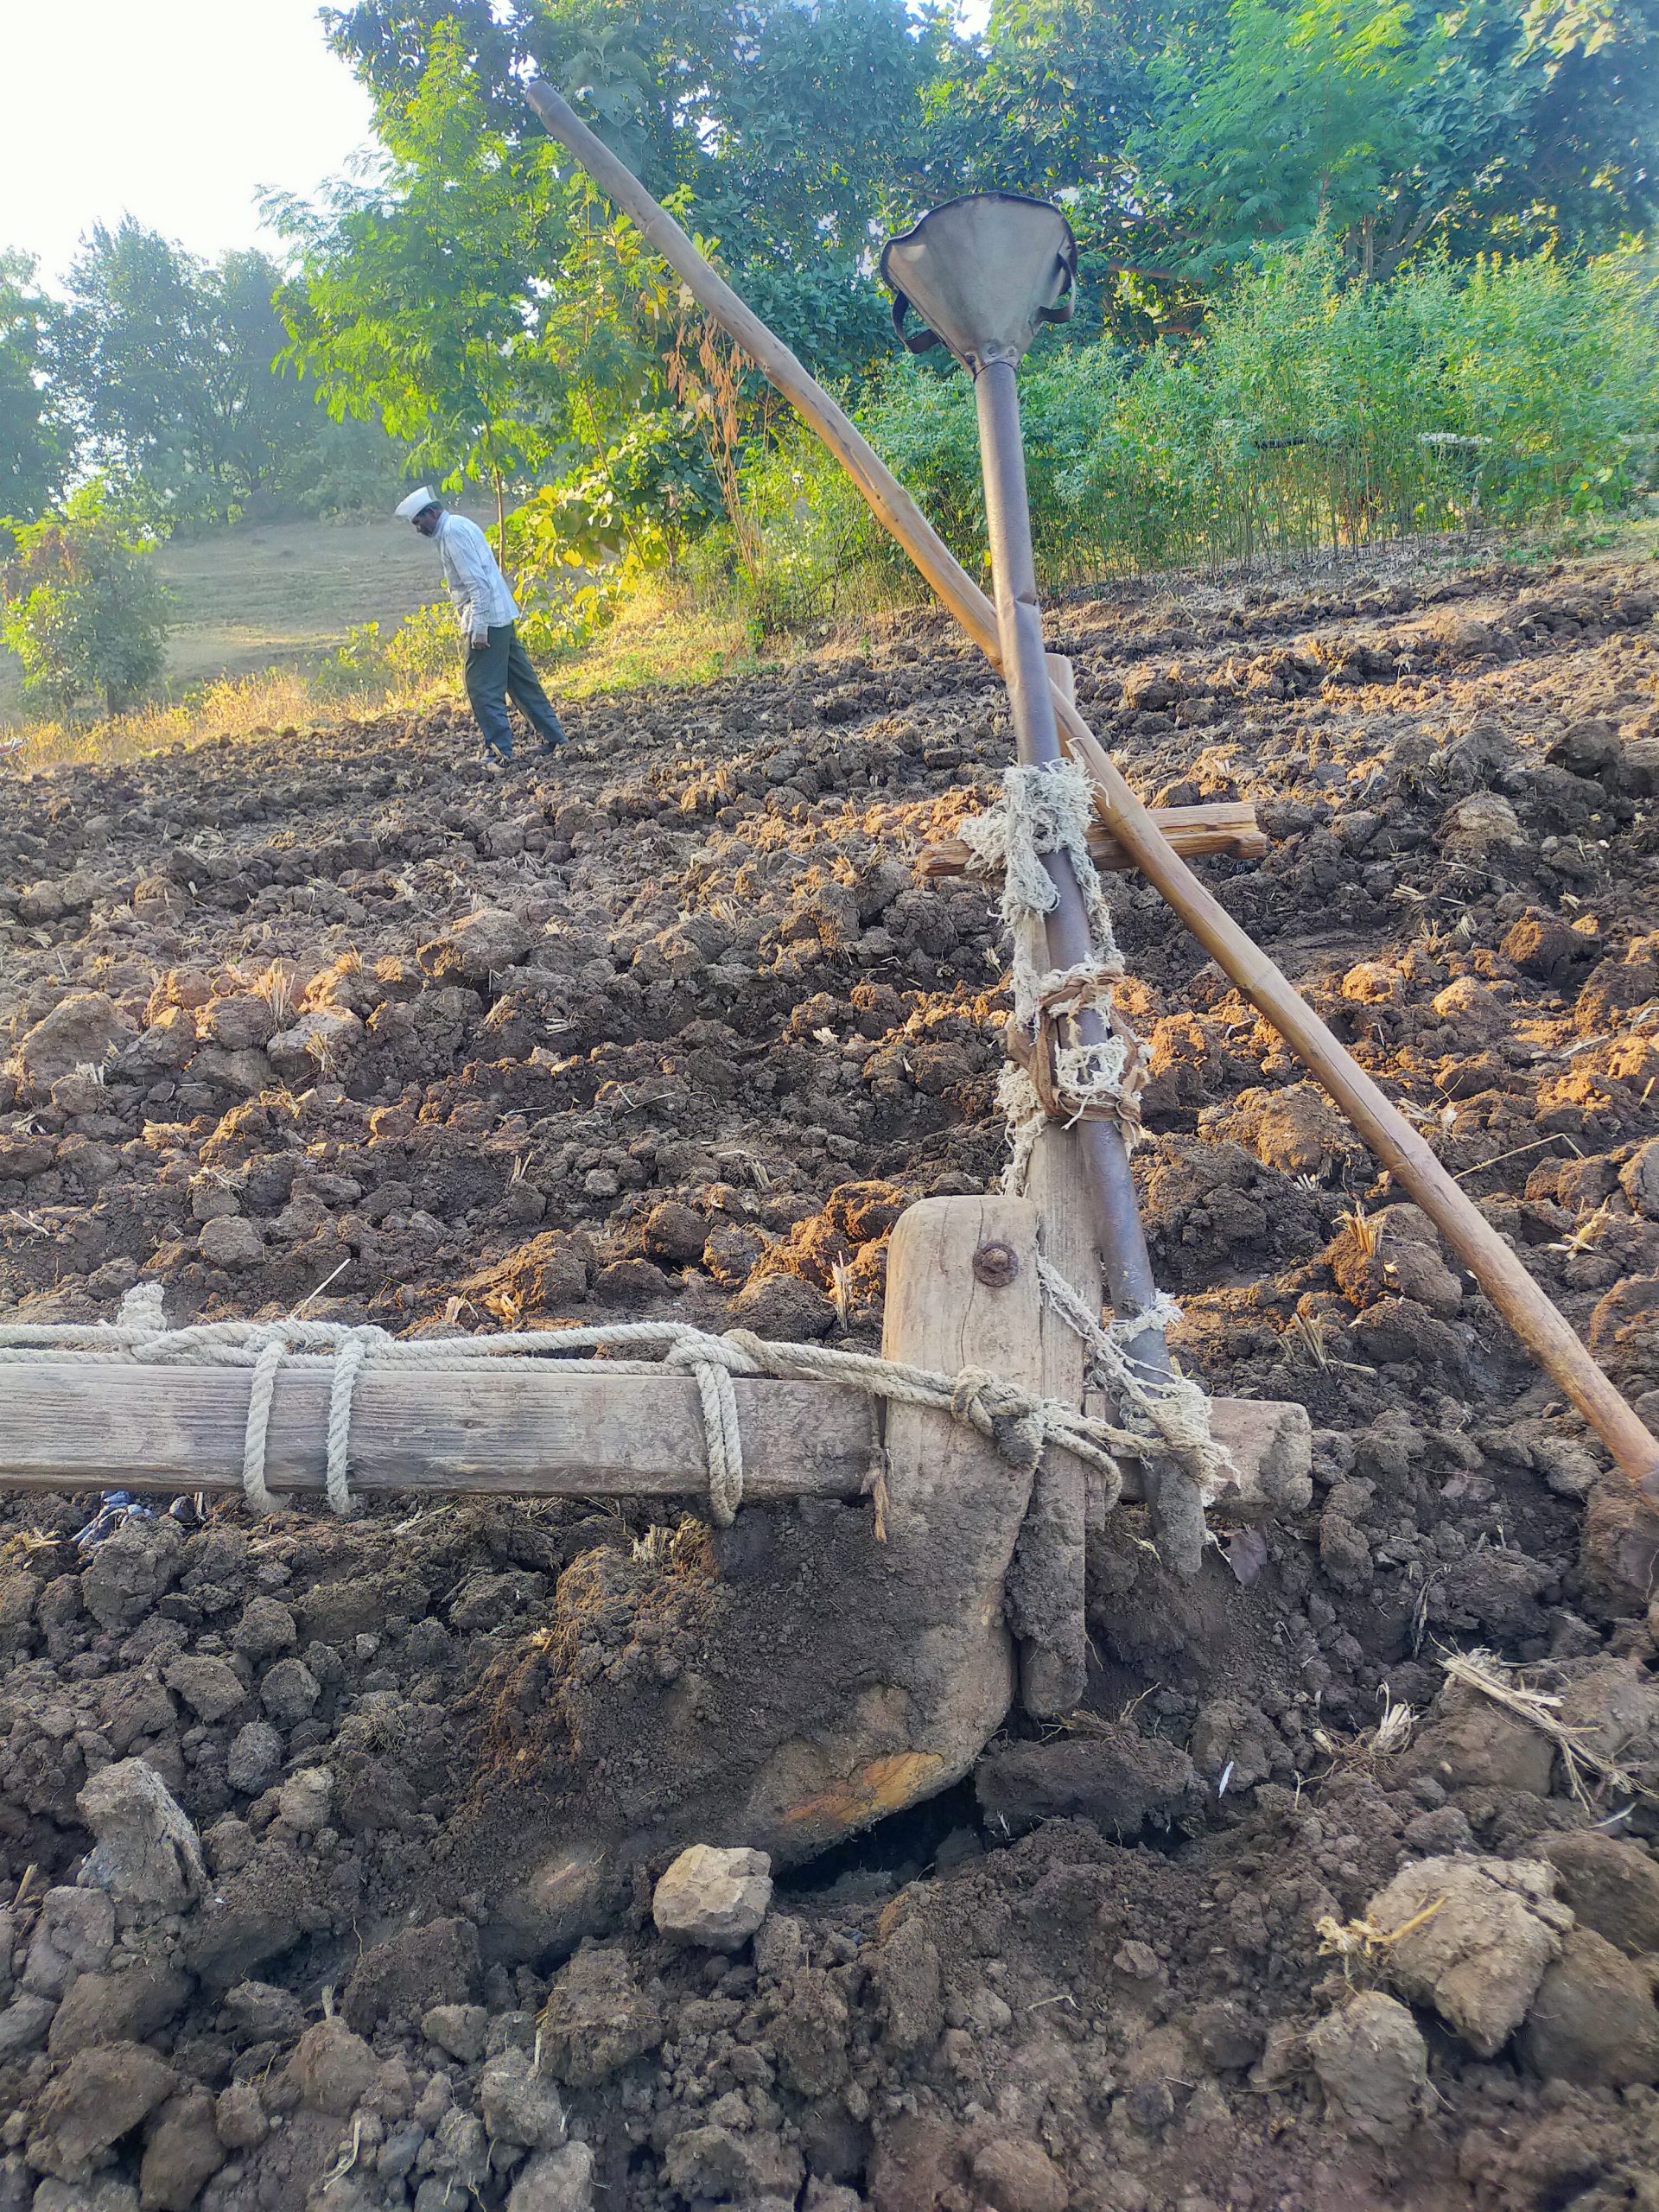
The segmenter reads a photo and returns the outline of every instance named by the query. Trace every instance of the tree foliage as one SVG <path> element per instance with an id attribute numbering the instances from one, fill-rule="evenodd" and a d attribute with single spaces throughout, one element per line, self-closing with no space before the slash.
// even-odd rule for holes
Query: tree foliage
<path id="1" fill-rule="evenodd" d="M 149 544 L 135 537 L 116 518 L 104 485 L 94 481 L 73 496 L 58 518 L 11 526 L 12 551 L 0 571 L 0 636 L 22 663 L 26 695 L 66 714 L 89 698 L 100 700 L 111 715 L 134 703 L 157 681 L 165 664 L 170 594 L 152 569 Z"/>
<path id="2" fill-rule="evenodd" d="M 885 388 L 896 353 L 874 265 L 881 237 L 953 193 L 995 185 L 1063 200 L 1083 247 L 1082 310 L 1064 343 L 1182 353 L 1260 270 L 1313 243 L 1343 283 L 1530 255 L 1557 270 L 1616 251 L 1649 224 L 1659 169 L 1659 0 L 998 0 L 974 35 L 944 0 L 343 0 L 322 10 L 329 37 L 373 94 L 379 158 L 316 203 L 273 202 L 293 251 L 287 270 L 251 254 L 206 266 L 130 221 L 88 239 L 61 315 L 35 296 L 23 264 L 0 261 L 0 491 L 7 505 L 35 510 L 79 467 L 102 469 L 156 521 L 328 503 L 343 486 L 377 497 L 394 461 L 455 492 L 471 484 L 525 493 L 512 548 L 533 579 L 636 556 L 674 560 L 710 524 L 757 547 L 744 500 L 779 431 L 766 386 L 708 330 L 655 257 L 543 132 L 522 97 L 531 71 L 561 86 L 817 373 L 855 398 Z"/>
<path id="3" fill-rule="evenodd" d="M 1103 325 L 1137 342 L 1191 319 L 1190 305 L 1262 245 L 1324 232 L 1357 271 L 1378 275 L 1435 242 L 1463 259 L 1490 249 L 1605 251 L 1651 219 L 1659 162 L 1659 0 L 1474 0 L 1447 12 L 1434 0 L 996 0 L 982 34 L 964 36 L 946 9 L 891 0 L 664 0 L 626 11 L 613 0 L 358 0 L 324 13 L 334 43 L 373 89 L 388 118 L 422 98 L 435 59 L 467 73 L 505 174 L 517 174 L 539 130 L 522 103 L 521 76 L 532 67 L 566 88 L 660 198 L 678 193 L 754 305 L 824 377 L 861 384 L 892 352 L 872 269 L 879 238 L 934 200 L 990 185 L 1065 197 L 1084 251 L 1083 341 Z M 541 272 L 557 289 L 563 265 L 555 258 Z"/>
<path id="4" fill-rule="evenodd" d="M 276 373 L 276 360 L 287 335 L 272 301 L 280 273 L 266 255 L 234 251 L 210 265 L 158 234 L 126 218 L 116 228 L 95 227 L 72 266 L 67 303 L 57 324 L 52 351 L 54 387 L 79 438 L 80 458 L 121 485 L 130 503 L 155 522 L 209 520 L 315 504 L 332 480 L 361 459 L 337 437 L 296 379 Z"/>
<path id="5" fill-rule="evenodd" d="M 1563 245 L 1599 251 L 1651 218 L 1659 139 L 1659 0 L 1637 0 L 1616 11 L 1598 0 L 1479 0 L 1449 14 L 1416 0 L 1231 0 L 1223 23 L 1168 43 L 1150 71 L 1156 102 L 1129 144 L 1192 272 L 1202 276 L 1247 257 L 1261 241 L 1303 238 L 1322 226 L 1366 273 L 1382 273 L 1424 240 L 1437 238 L 1458 252 Z"/>
<path id="6" fill-rule="evenodd" d="M 54 311 L 52 304 L 35 287 L 35 264 L 22 254 L 0 252 L 0 513 L 31 517 L 42 511 L 60 486 L 70 457 L 70 442 L 56 400 L 48 383 L 48 353 Z"/>
<path id="7" fill-rule="evenodd" d="M 469 478 L 493 483 L 539 468 L 559 436 L 564 391 L 557 359 L 545 341 L 547 273 L 557 269 L 567 246 L 571 195 L 560 183 L 548 142 L 512 143 L 493 126 L 455 23 L 441 21 L 408 97 L 381 99 L 377 121 L 388 158 L 372 181 L 339 185 L 321 210 L 291 199 L 274 203 L 274 213 L 301 252 L 298 273 L 282 292 L 289 363 L 311 378 L 333 416 L 374 418 L 408 448 L 408 468 L 454 486 Z"/>

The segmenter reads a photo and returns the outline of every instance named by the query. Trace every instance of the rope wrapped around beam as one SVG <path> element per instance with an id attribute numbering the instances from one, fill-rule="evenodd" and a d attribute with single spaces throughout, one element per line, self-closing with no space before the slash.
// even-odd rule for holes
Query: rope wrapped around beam
<path id="1" fill-rule="evenodd" d="M 999 1081 L 999 1100 L 1008 1120 L 1013 1155 L 1005 1188 L 1022 1188 L 1033 1147 L 1045 1124 L 1106 1117 L 1116 1121 L 1131 1147 L 1141 1135 L 1139 1096 L 1147 1077 L 1146 1047 L 1113 1005 L 1112 987 L 1125 972 L 1100 877 L 1088 849 L 1092 787 L 1074 765 L 1065 762 L 1042 766 L 1014 765 L 1005 772 L 1002 798 L 984 814 L 963 821 L 957 832 L 971 853 L 970 874 L 1001 878 L 1000 913 L 1013 944 L 1011 986 L 1014 1007 L 1007 1040 L 1012 1063 Z M 1058 898 L 1045 859 L 1059 854 L 1069 859 L 1084 899 L 1091 944 L 1090 957 L 1065 969 L 1038 968 L 1026 923 L 1045 920 Z M 1097 1015 L 1105 1034 L 1092 1042 L 1083 1034 L 1082 1017 Z"/>
<path id="2" fill-rule="evenodd" d="M 984 1436 L 1011 1468 L 1029 1472 L 1051 1445 L 1070 1451 L 1102 1477 L 1107 1507 L 1116 1504 L 1122 1489 L 1118 1459 L 1142 1455 L 1145 1437 L 975 1367 L 950 1376 L 867 1354 L 817 1345 L 770 1342 L 742 1330 L 716 1336 L 681 1322 L 664 1320 L 475 1337 L 398 1338 L 375 1325 L 351 1326 L 291 1316 L 264 1322 L 231 1320 L 170 1329 L 163 1319 L 159 1287 L 149 1284 L 128 1294 L 115 1323 L 90 1325 L 0 1323 L 0 1364 L 75 1357 L 91 1363 L 245 1367 L 250 1370 L 250 1395 L 244 1446 L 243 1487 L 249 1505 L 262 1515 L 278 1509 L 265 1478 L 266 1440 L 277 1378 L 287 1368 L 328 1369 L 331 1377 L 326 1470 L 327 1495 L 337 1515 L 353 1510 L 349 1477 L 353 1395 L 368 1367 L 453 1367 L 505 1357 L 548 1359 L 588 1352 L 660 1351 L 664 1364 L 684 1369 L 696 1382 L 703 1420 L 710 1513 L 717 1525 L 730 1525 L 743 1498 L 743 1455 L 734 1376 L 830 1382 L 944 1413 Z M 622 1372 L 652 1364 L 622 1359 Z"/>

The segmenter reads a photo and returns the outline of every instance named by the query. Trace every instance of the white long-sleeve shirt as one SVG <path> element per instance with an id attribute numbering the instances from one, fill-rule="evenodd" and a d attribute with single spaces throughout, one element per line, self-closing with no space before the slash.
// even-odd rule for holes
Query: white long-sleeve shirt
<path id="1" fill-rule="evenodd" d="M 461 515 L 445 512 L 435 536 L 445 585 L 455 607 L 461 635 L 469 641 L 480 638 L 490 628 L 516 622 L 520 613 L 482 529 Z"/>

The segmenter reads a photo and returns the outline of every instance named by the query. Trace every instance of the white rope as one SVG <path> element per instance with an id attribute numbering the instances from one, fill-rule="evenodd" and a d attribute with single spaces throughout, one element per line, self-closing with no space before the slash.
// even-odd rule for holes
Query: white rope
<path id="1" fill-rule="evenodd" d="M 1018 925 L 1028 915 L 1046 916 L 1055 909 L 1059 893 L 1042 861 L 1045 855 L 1064 853 L 1069 857 L 1084 900 L 1096 954 L 1092 968 L 1120 976 L 1123 971 L 1109 906 L 1087 843 L 1093 804 L 1091 782 L 1073 762 L 1064 760 L 1047 766 L 1012 765 L 1005 772 L 1002 799 L 985 814 L 963 821 L 957 832 L 969 848 L 973 873 L 1002 876 L 1001 918 L 1014 938 L 1013 987 L 1017 1012 L 1034 1012 L 1040 979 Z"/>
<path id="2" fill-rule="evenodd" d="M 1013 1197 L 1024 1194 L 1037 1140 L 1052 1122 L 1069 1128 L 1083 1118 L 1110 1115 L 1131 1147 L 1141 1135 L 1138 1099 L 1147 1073 L 1145 1046 L 1116 1011 L 1111 989 L 1125 971 L 1100 877 L 1087 848 L 1095 796 L 1091 781 L 1074 762 L 1015 766 L 1007 772 L 1001 801 L 986 814 L 959 825 L 976 873 L 1002 873 L 1001 916 L 1013 940 L 1011 1059 L 999 1077 L 998 1101 L 1007 1121 L 1010 1151 L 1002 1188 Z M 1105 1324 L 1064 1278 L 1039 1259 L 1039 1280 L 1045 1298 L 1084 1344 L 1089 1376 L 1135 1426 L 1140 1451 L 1160 1445 L 1196 1487 L 1198 1507 L 1211 1502 L 1232 1462 L 1211 1437 L 1208 1401 L 1170 1362 L 1166 1370 L 1138 1358 L 1130 1347 L 1150 1332 L 1163 1334 L 1177 1310 L 1161 1293 L 1143 1312 Z M 1039 971 L 1037 957 L 1045 920 L 1059 897 L 1043 856 L 1067 857 L 1086 908 L 1091 947 L 1089 957 L 1063 970 Z"/>
<path id="3" fill-rule="evenodd" d="M 1148 1440 L 1158 1440 L 1198 1485 L 1202 1502 L 1207 1506 L 1218 1496 L 1225 1478 L 1237 1471 L 1229 1452 L 1211 1437 L 1207 1399 L 1196 1384 L 1179 1373 L 1171 1360 L 1166 1374 L 1135 1355 L 1130 1345 L 1152 1330 L 1162 1337 L 1180 1317 L 1179 1307 L 1161 1291 L 1147 1308 L 1103 1325 L 1067 1280 L 1039 1255 L 1037 1264 L 1040 1288 L 1048 1303 L 1085 1345 L 1088 1381 L 1143 1421 Z"/>
<path id="4" fill-rule="evenodd" d="M 354 1393 L 358 1379 L 372 1355 L 374 1342 L 383 1332 L 365 1325 L 349 1331 L 338 1345 L 332 1375 L 327 1442 L 325 1483 L 330 1507 L 341 1518 L 353 1512 L 353 1503 L 349 1486 L 350 1427 Z"/>
<path id="5" fill-rule="evenodd" d="M 242 1477 L 244 1491 L 251 1507 L 262 1516 L 278 1510 L 276 1500 L 267 1486 L 265 1469 L 270 1419 L 277 1374 L 284 1358 L 285 1347 L 282 1336 L 274 1330 L 266 1332 L 256 1348 L 245 1433 Z"/>
<path id="6" fill-rule="evenodd" d="M 996 1097 L 1008 1131 L 1009 1157 L 1002 1176 L 1004 1194 L 1016 1198 L 1024 1195 L 1036 1144 L 1048 1123 L 1048 1116 L 1028 1071 L 1016 1061 L 1007 1060 L 998 1074 Z"/>
<path id="7" fill-rule="evenodd" d="M 1001 1087 L 1001 1100 L 1008 1120 L 1012 1154 L 1003 1186 L 1014 1195 L 1021 1190 L 1035 1141 L 1052 1113 L 1069 1127 L 1088 1114 L 1110 1113 L 1132 1144 L 1141 1133 L 1136 1098 L 1145 1078 L 1145 1048 L 1115 1010 L 1111 987 L 1125 972 L 1100 877 L 1088 849 L 1093 785 L 1076 763 L 1063 761 L 1047 766 L 1015 765 L 1006 772 L 1001 801 L 986 813 L 958 825 L 975 874 L 1001 875 L 1001 918 L 1011 938 L 1014 1034 L 1027 1054 L 1048 1052 L 1046 1029 L 1053 1031 L 1052 1099 L 1046 1104 L 1038 1084 L 1022 1066 Z M 1039 932 L 1031 927 L 1053 911 L 1059 897 L 1043 856 L 1061 854 L 1068 857 L 1084 903 L 1092 949 L 1089 957 L 1065 969 L 1039 969 L 1033 952 Z"/>
<path id="8" fill-rule="evenodd" d="M 1143 1451 L 1142 1435 L 976 1368 L 950 1375 L 871 1355 L 817 1345 L 774 1343 L 741 1330 L 717 1336 L 670 1320 L 448 1338 L 397 1338 L 375 1325 L 348 1326 L 295 1317 L 268 1322 L 227 1321 L 168 1329 L 148 1285 L 144 1294 L 129 1294 L 114 1324 L 86 1325 L 0 1323 L 0 1364 L 71 1357 L 101 1365 L 233 1366 L 251 1369 L 243 1464 L 243 1489 L 251 1508 L 261 1514 L 278 1510 L 266 1478 L 269 1429 L 277 1376 L 287 1369 L 331 1371 L 325 1481 L 330 1506 L 342 1516 L 353 1509 L 348 1478 L 353 1393 L 368 1369 L 456 1367 L 500 1357 L 557 1358 L 595 1350 L 661 1349 L 669 1365 L 685 1369 L 696 1380 L 703 1421 L 711 1518 L 729 1526 L 743 1498 L 743 1451 L 734 1377 L 756 1376 L 836 1382 L 876 1398 L 944 1411 L 987 1438 L 1012 1467 L 1030 1471 L 1050 1445 L 1069 1450 L 1099 1476 L 1109 1510 L 1122 1491 L 1118 1458 Z M 612 1371 L 641 1371 L 638 1363 L 623 1360 Z"/>

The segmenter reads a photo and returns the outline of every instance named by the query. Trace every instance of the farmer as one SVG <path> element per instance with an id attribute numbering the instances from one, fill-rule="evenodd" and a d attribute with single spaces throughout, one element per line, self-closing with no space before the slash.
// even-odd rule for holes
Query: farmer
<path id="1" fill-rule="evenodd" d="M 468 698 L 488 751 L 505 762 L 512 758 L 512 734 L 505 704 L 509 697 L 521 710 L 540 740 L 540 751 L 549 754 L 565 743 L 565 733 L 515 630 L 519 610 L 483 531 L 467 518 L 446 512 L 430 488 L 423 486 L 397 504 L 397 516 L 410 521 L 417 532 L 436 542 L 445 584 L 457 613 L 466 653 L 464 673 Z"/>

